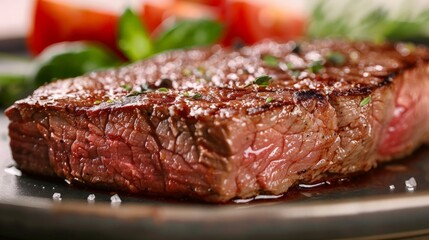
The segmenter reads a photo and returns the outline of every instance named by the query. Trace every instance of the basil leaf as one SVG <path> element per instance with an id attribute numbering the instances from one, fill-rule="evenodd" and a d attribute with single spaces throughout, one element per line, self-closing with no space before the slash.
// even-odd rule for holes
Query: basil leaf
<path id="1" fill-rule="evenodd" d="M 136 61 L 147 57 L 153 54 L 153 47 L 152 42 L 147 31 L 141 22 L 139 18 L 134 12 L 127 8 L 121 16 L 119 22 L 118 42 L 118 46 L 127 57 L 132 61 Z"/>
<path id="2" fill-rule="evenodd" d="M 18 75 L 0 74 L 0 107 L 7 107 L 11 105 L 15 101 L 28 95 L 33 89 L 33 85 L 31 82 L 31 78 L 25 75 Z"/>
<path id="3" fill-rule="evenodd" d="M 40 85 L 54 80 L 79 76 L 91 71 L 103 69 L 116 66 L 118 65 L 118 60 L 114 54 L 101 46 L 78 42 L 72 43 L 63 42 L 51 46 L 42 53 L 37 60 L 40 63 L 39 68 L 35 75 L 34 80 L 36 85 Z"/>
<path id="4" fill-rule="evenodd" d="M 171 28 L 162 33 L 155 41 L 154 45 L 157 52 L 161 52 L 166 50 L 182 48 L 187 48 L 197 46 L 203 46 L 213 44 L 219 40 L 223 28 L 221 24 L 215 21 L 202 19 L 204 20 L 186 20 L 178 22 Z"/>

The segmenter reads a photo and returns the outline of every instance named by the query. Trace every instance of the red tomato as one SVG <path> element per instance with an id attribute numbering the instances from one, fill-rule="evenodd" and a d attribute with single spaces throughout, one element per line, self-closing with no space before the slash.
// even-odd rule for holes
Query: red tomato
<path id="1" fill-rule="evenodd" d="M 113 49 L 117 49 L 116 44 L 116 38 L 117 24 L 119 16 L 114 14 L 79 8 L 60 1 L 46 0 L 37 0 L 35 4 L 35 14 L 33 20 L 33 24 L 28 36 L 28 45 L 30 50 L 33 54 L 37 54 L 51 44 L 64 41 L 73 41 L 84 40 L 100 42 Z"/>
<path id="2" fill-rule="evenodd" d="M 197 19 L 202 18 L 209 19 L 213 19 L 220 20 L 219 9 L 214 7 L 209 6 L 193 2 L 184 1 L 176 0 L 147 0 L 142 3 L 141 13 L 142 11 L 141 17 L 142 21 L 150 32 L 153 33 L 159 31 L 165 23 L 171 23 L 166 21 L 170 20 L 185 19 Z"/>
<path id="3" fill-rule="evenodd" d="M 206 5 L 217 7 L 222 7 L 225 1 L 226 0 L 183 0 L 186 1 L 193 2 Z"/>
<path id="4" fill-rule="evenodd" d="M 285 41 L 299 38 L 303 36 L 305 32 L 306 22 L 305 16 L 301 13 L 289 10 L 283 7 L 268 4 L 264 4 L 253 1 L 239 0 L 227 0 L 225 5 L 226 15 L 226 22 L 228 27 L 227 34 L 229 41 L 234 41 L 234 39 L 239 39 L 248 45 L 266 39 L 271 39 L 279 41 Z"/>

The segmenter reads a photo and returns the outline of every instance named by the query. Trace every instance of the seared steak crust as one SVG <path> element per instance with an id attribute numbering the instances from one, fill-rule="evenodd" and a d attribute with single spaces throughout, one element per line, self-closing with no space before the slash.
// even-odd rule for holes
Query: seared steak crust
<path id="1" fill-rule="evenodd" d="M 295 184 L 322 181 L 333 175 L 368 171 L 382 161 L 397 158 L 409 153 L 428 139 L 429 73 L 429 53 L 426 49 L 402 44 L 375 45 L 370 43 L 323 40 L 299 43 L 291 42 L 283 44 L 267 42 L 234 51 L 216 46 L 211 48 L 168 52 L 142 62 L 116 70 L 95 73 L 72 79 L 62 80 L 43 86 L 27 98 L 17 102 L 5 112 L 11 121 L 9 125 L 13 157 L 22 170 L 39 174 L 58 176 L 66 179 L 133 193 L 193 198 L 214 202 L 224 202 L 234 198 L 247 198 L 261 193 L 282 194 Z M 270 76 L 267 87 L 258 81 L 263 76 Z M 337 59 L 331 59 L 334 53 Z"/>

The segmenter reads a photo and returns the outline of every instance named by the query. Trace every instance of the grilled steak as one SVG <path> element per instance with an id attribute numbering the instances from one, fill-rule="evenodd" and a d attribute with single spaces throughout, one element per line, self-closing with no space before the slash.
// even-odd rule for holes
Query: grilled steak
<path id="1" fill-rule="evenodd" d="M 377 44 L 331 40 L 321 40 L 308 43 L 285 43 L 265 42 L 235 51 L 215 46 L 210 48 L 168 52 L 142 62 L 116 70 L 94 73 L 77 78 L 57 81 L 39 88 L 28 98 L 18 101 L 5 112 L 11 121 L 9 128 L 13 157 L 22 170 L 38 174 L 57 176 L 73 181 L 133 193 L 192 198 L 212 202 L 224 202 L 234 198 L 246 198 L 261 194 L 281 194 L 297 183 L 314 183 L 339 175 L 368 171 L 380 162 L 402 157 L 429 140 L 429 52 L 424 48 L 400 44 Z"/>

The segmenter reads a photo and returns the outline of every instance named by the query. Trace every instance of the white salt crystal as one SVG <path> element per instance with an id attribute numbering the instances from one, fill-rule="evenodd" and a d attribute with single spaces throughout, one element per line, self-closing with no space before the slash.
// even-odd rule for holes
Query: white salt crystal
<path id="1" fill-rule="evenodd" d="M 411 179 L 405 181 L 405 186 L 408 188 L 413 188 L 417 186 L 417 185 L 416 181 L 414 177 L 409 178 Z"/>
<path id="2" fill-rule="evenodd" d="M 416 181 L 414 177 L 411 177 L 411 178 L 405 181 L 405 185 L 408 192 L 412 192 L 416 189 L 415 188 L 417 185 Z"/>
<path id="3" fill-rule="evenodd" d="M 121 203 L 121 200 L 119 196 L 117 195 L 119 194 L 116 194 L 112 196 L 111 196 L 110 200 L 111 198 L 111 203 Z"/>
<path id="4" fill-rule="evenodd" d="M 65 182 L 70 185 L 71 183 L 71 181 L 67 179 L 65 179 Z"/>
<path id="5" fill-rule="evenodd" d="M 95 200 L 95 195 L 94 194 L 90 194 L 87 198 L 87 201 L 90 202 L 94 202 Z"/>
<path id="6" fill-rule="evenodd" d="M 390 185 L 389 188 L 391 191 L 395 190 L 395 186 L 394 185 Z"/>
<path id="7" fill-rule="evenodd" d="M 6 168 L 5 167 L 4 171 L 9 174 L 16 176 L 22 176 L 22 172 L 20 170 L 13 166 L 10 167 Z"/>
<path id="8" fill-rule="evenodd" d="M 54 201 L 61 201 L 62 200 L 61 195 L 61 193 L 56 193 L 58 192 L 54 193 L 52 197 Z"/>

